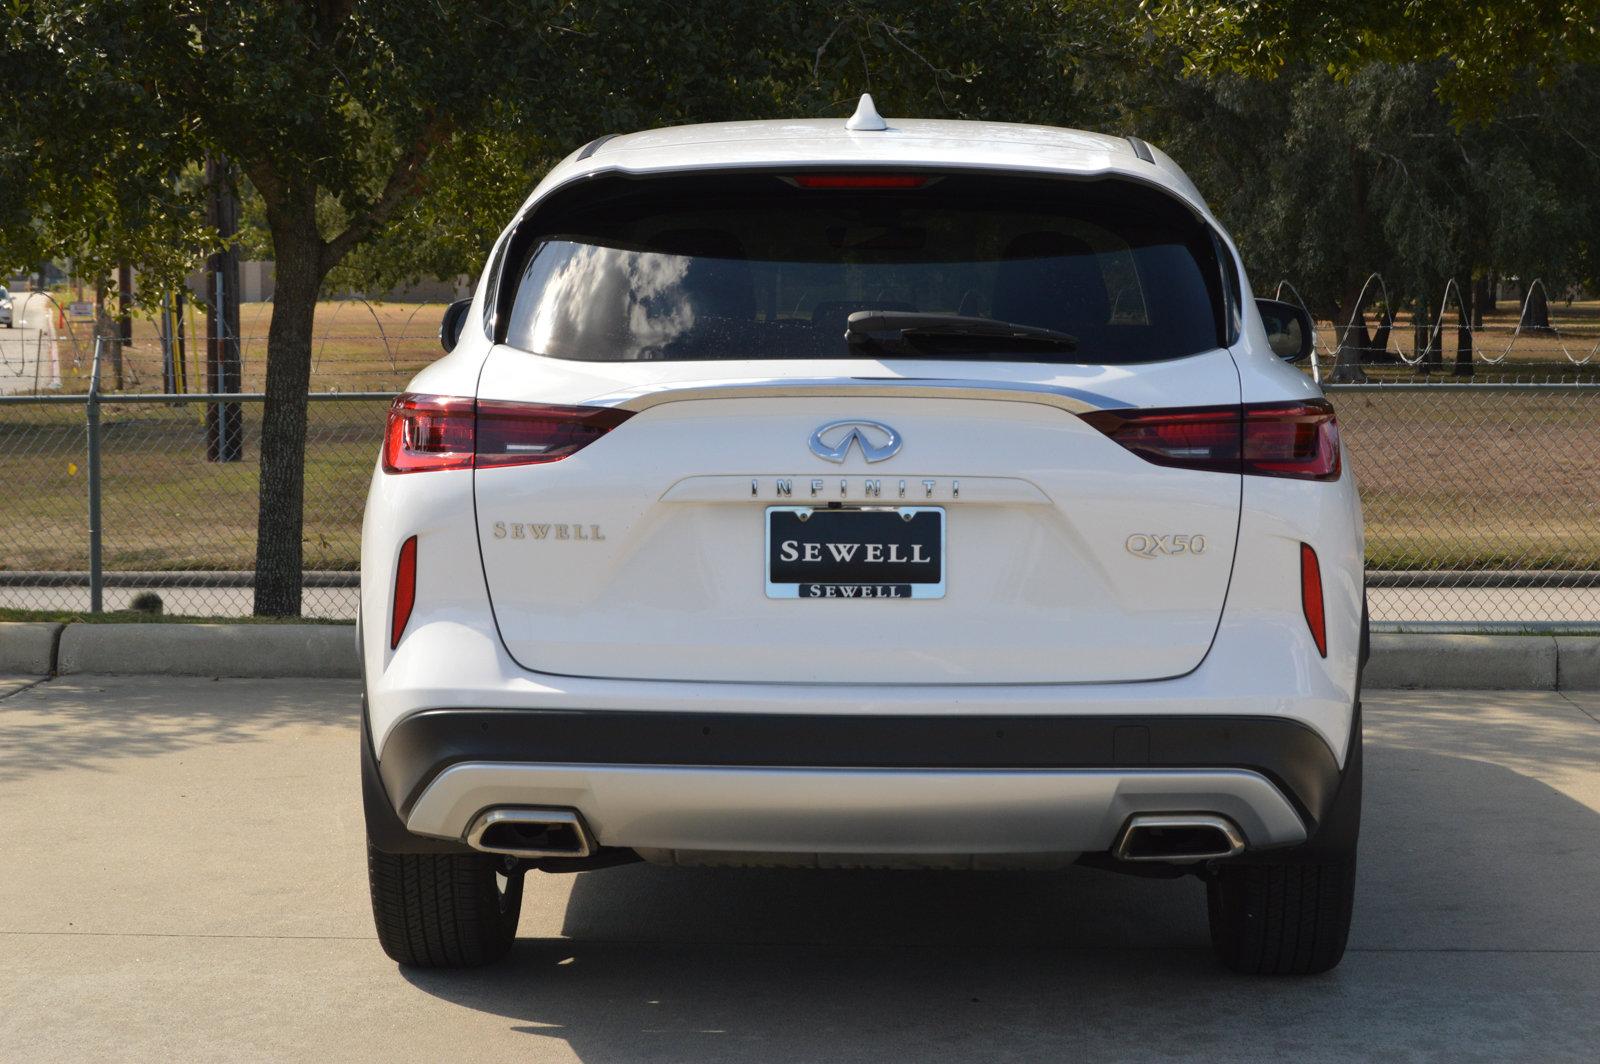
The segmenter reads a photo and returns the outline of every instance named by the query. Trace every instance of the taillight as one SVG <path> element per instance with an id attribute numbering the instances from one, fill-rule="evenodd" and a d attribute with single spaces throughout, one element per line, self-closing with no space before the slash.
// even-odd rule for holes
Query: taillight
<path id="1" fill-rule="evenodd" d="M 1248 474 L 1322 480 L 1337 480 L 1341 471 L 1340 444 L 1336 417 L 1331 406 L 1324 399 L 1303 402 L 1247 405 L 1243 408 L 1243 471 Z"/>
<path id="2" fill-rule="evenodd" d="M 382 467 L 386 473 L 408 473 L 432 470 L 470 468 L 473 460 L 474 440 L 474 399 L 411 394 L 407 393 L 396 398 L 390 409 L 382 457 Z"/>
<path id="3" fill-rule="evenodd" d="M 633 412 L 610 408 L 543 405 L 480 401 L 477 405 L 475 466 L 480 467 L 521 465 L 553 462 L 568 457 L 592 443 L 631 417 Z"/>
<path id="4" fill-rule="evenodd" d="M 1320 655 L 1325 658 L 1327 650 L 1323 591 L 1317 555 L 1311 546 L 1302 543 L 1300 552 L 1302 607 L 1309 630 Z"/>
<path id="5" fill-rule="evenodd" d="M 381 464 L 386 473 L 408 473 L 434 470 L 512 466 L 553 462 L 574 454 L 629 418 L 632 412 L 607 408 L 483 401 L 464 398 L 408 394 L 397 397 L 390 410 Z"/>
<path id="6" fill-rule="evenodd" d="M 1240 406 L 1100 411 L 1082 415 L 1085 421 L 1140 457 L 1155 464 L 1191 469 L 1238 473 L 1240 466 Z"/>
<path id="7" fill-rule="evenodd" d="M 1331 406 L 1324 399 L 1298 402 L 1162 409 L 1096 411 L 1081 416 L 1083 420 L 1143 459 L 1159 465 L 1198 470 L 1333 481 L 1341 474 L 1337 421 Z"/>
<path id="8" fill-rule="evenodd" d="M 407 626 L 415 601 L 417 538 L 414 534 L 402 543 L 396 569 L 391 625 L 391 649 L 396 648 Z"/>

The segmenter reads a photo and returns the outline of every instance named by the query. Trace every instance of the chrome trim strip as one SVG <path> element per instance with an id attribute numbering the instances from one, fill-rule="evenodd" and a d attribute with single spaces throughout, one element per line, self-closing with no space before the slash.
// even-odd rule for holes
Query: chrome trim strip
<path id="1" fill-rule="evenodd" d="M 857 377 L 849 378 L 799 378 L 777 382 L 770 379 L 669 383 L 617 393 L 586 401 L 586 405 L 612 407 L 640 412 L 666 403 L 713 399 L 842 397 L 893 398 L 944 398 L 1033 403 L 1057 408 L 1076 415 L 1101 410 L 1131 408 L 1131 404 L 1085 390 L 1026 382 L 931 378 Z"/>

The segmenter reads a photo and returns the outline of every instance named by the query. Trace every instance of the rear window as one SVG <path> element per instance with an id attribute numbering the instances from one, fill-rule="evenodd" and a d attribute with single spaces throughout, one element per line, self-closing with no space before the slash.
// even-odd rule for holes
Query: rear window
<path id="1" fill-rule="evenodd" d="M 1222 346 L 1228 341 L 1221 269 L 1211 232 L 1181 204 L 1145 186 L 1116 181 L 1055 181 L 975 175 L 931 175 L 916 188 L 802 188 L 791 178 L 765 174 L 597 180 L 568 191 L 538 210 L 508 251 L 501 305 L 511 299 L 505 342 L 540 355 L 587 361 L 926 357 L 922 351 L 866 349 L 846 336 L 849 317 L 859 311 L 987 319 L 1069 334 L 1076 346 L 1005 345 L 967 334 L 940 356 L 1105 364 L 1177 358 Z"/>

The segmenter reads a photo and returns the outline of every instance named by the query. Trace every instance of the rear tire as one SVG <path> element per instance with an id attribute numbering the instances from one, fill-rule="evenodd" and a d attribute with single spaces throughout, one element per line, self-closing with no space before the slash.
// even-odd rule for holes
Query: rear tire
<path id="1" fill-rule="evenodd" d="M 368 860 L 371 900 L 379 942 L 389 957 L 403 965 L 432 968 L 458 968 L 484 966 L 502 958 L 514 942 L 523 892 L 524 873 L 520 868 L 507 874 L 502 859 L 480 854 L 387 854 L 368 844 Z"/>
<path id="2" fill-rule="evenodd" d="M 1227 967 L 1240 973 L 1294 975 L 1322 973 L 1339 964 L 1345 950 L 1353 906 L 1356 867 L 1353 855 L 1344 862 L 1267 865 L 1245 865 L 1219 868 L 1208 882 L 1208 905 L 1211 936 L 1214 952 Z"/>

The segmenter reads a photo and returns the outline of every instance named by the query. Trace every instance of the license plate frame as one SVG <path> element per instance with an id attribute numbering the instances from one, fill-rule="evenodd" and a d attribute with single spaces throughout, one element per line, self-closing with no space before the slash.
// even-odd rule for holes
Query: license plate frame
<path id="1" fill-rule="evenodd" d="M 769 506 L 764 510 L 764 571 L 766 596 L 770 599 L 904 599 L 920 600 L 945 598 L 947 589 L 947 512 L 943 506 L 863 506 L 840 508 L 801 506 Z M 779 514 L 794 514 L 802 524 L 821 514 L 830 525 L 836 526 L 842 521 L 860 521 L 869 524 L 864 515 L 879 515 L 875 524 L 892 516 L 912 525 L 923 524 L 905 547 L 937 544 L 937 580 L 804 580 L 774 579 L 774 562 L 783 562 L 774 555 L 774 528 Z M 937 535 L 926 535 L 927 519 L 919 515 L 932 515 Z M 867 562 L 863 556 L 860 565 L 894 564 L 888 561 Z M 878 528 L 892 530 L 897 527 L 884 522 Z"/>

